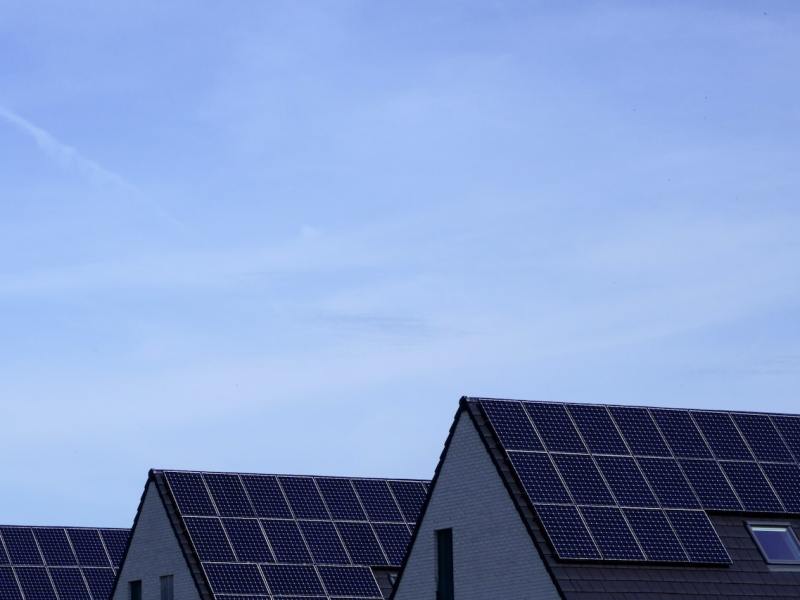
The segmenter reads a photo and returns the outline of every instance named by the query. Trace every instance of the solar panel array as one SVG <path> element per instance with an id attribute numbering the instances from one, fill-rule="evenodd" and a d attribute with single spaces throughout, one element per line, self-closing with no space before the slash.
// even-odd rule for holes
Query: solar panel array
<path id="1" fill-rule="evenodd" d="M 558 557 L 567 560 L 589 560 L 729 564 L 730 559 L 705 511 L 769 514 L 800 514 L 800 417 L 762 414 L 493 400 L 476 400 L 502 445 Z"/>
<path id="2" fill-rule="evenodd" d="M 165 477 L 214 595 L 220 600 L 254 600 L 300 598 L 383 598 L 371 567 L 399 567 L 427 493 L 427 482 L 412 480 L 360 479 L 173 471 L 165 471 Z"/>
<path id="3" fill-rule="evenodd" d="M 119 567 L 128 542 L 129 529 L 66 528 L 13 526 L 0 526 L 0 599 L 5 600 L 108 600 L 116 572 Z"/>

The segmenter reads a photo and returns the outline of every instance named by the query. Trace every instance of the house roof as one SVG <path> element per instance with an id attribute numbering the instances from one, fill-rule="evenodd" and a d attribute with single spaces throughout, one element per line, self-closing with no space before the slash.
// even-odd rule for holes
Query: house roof
<path id="1" fill-rule="evenodd" d="M 202 599 L 232 600 L 234 595 L 246 595 L 252 600 L 295 596 L 382 598 L 379 582 L 382 570 L 399 568 L 426 494 L 428 481 L 414 480 L 154 470 L 149 474 L 164 502 Z"/>
<path id="2" fill-rule="evenodd" d="M 800 417 L 790 415 L 513 401 L 465 397 L 460 405 L 476 425 L 534 541 L 563 595 L 569 598 L 642 598 L 796 596 L 800 593 L 800 572 L 773 569 L 764 561 L 745 524 L 752 519 L 780 519 L 796 528 L 800 525 Z"/>
<path id="3" fill-rule="evenodd" d="M 131 531 L 126 529 L 62 527 L 20 526 L 0 526 L 0 597 L 4 600 L 65 600 L 107 600 Z"/>

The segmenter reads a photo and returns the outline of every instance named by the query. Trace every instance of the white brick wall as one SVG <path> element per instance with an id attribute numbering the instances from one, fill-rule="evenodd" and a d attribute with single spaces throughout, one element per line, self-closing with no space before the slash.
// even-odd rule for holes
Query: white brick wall
<path id="1" fill-rule="evenodd" d="M 172 574 L 174 578 L 174 600 L 199 600 L 198 592 L 171 525 L 165 508 L 160 498 L 154 482 L 148 484 L 141 513 L 137 522 L 127 556 L 123 564 L 119 581 L 113 600 L 129 600 L 129 581 L 142 579 L 142 600 L 160 600 L 160 576 Z"/>
<path id="2" fill-rule="evenodd" d="M 435 529 L 453 528 L 455 600 L 557 600 L 559 596 L 507 491 L 469 416 L 461 410 L 451 443 L 432 496 L 397 591 L 395 600 L 436 600 L 436 578 Z"/>

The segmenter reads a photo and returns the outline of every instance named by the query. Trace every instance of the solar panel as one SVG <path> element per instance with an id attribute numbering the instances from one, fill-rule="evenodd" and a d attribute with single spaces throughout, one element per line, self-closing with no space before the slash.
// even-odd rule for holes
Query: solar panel
<path id="1" fill-rule="evenodd" d="M 116 567 L 121 564 L 129 540 L 130 534 L 129 530 L 111 529 L 101 529 L 99 531 L 112 563 L 112 566 Z"/>
<path id="2" fill-rule="evenodd" d="M 800 469 L 797 465 L 770 463 L 762 463 L 762 467 L 779 498 L 788 512 L 800 513 Z"/>
<path id="3" fill-rule="evenodd" d="M 383 480 L 275 475 L 168 472 L 156 471 L 156 477 L 166 477 L 174 496 L 174 474 L 178 473 L 184 500 L 175 504 L 214 593 L 221 600 L 259 600 L 308 597 L 347 599 L 380 597 L 377 583 L 369 567 L 397 567 L 426 493 L 426 482 L 410 480 Z M 201 512 L 208 508 L 195 501 L 201 483 L 209 491 L 206 495 L 214 511 L 227 516 L 223 518 L 185 513 L 182 506 Z M 328 579 L 324 585 L 319 576 L 325 568 Z M 191 484 L 194 496 L 186 492 Z"/>
<path id="4" fill-rule="evenodd" d="M 223 520 L 223 525 L 229 541 L 238 560 L 245 562 L 273 562 L 273 557 L 258 521 L 254 519 L 228 518 Z"/>
<path id="5" fill-rule="evenodd" d="M 47 570 L 43 567 L 16 567 L 15 572 L 21 588 L 26 600 L 57 600 L 53 587 L 48 576 Z"/>
<path id="6" fill-rule="evenodd" d="M 310 563 L 311 559 L 296 521 L 262 520 L 262 524 L 277 561 L 287 563 Z"/>
<path id="7" fill-rule="evenodd" d="M 535 503 L 571 503 L 571 500 L 565 488 L 548 455 L 543 453 L 534 453 L 510 451 L 508 455 L 531 501 Z"/>
<path id="8" fill-rule="evenodd" d="M 564 406 L 556 404 L 536 403 L 525 403 L 523 405 L 543 440 L 548 450 L 559 452 L 571 452 L 586 453 L 587 451 Z"/>
<path id="9" fill-rule="evenodd" d="M 713 564 L 729 564 L 731 561 L 729 556 L 712 525 L 705 513 L 701 511 L 669 510 L 667 516 L 688 556 L 691 562 Z"/>
<path id="10" fill-rule="evenodd" d="M 296 518 L 311 519 L 330 519 L 328 513 L 321 497 L 312 478 L 308 477 L 279 477 L 279 482 L 285 493 L 291 508 Z"/>
<path id="11" fill-rule="evenodd" d="M 23 600 L 20 590 L 13 572 L 12 568 L 3 566 L 0 569 L 0 596 L 5 600 Z"/>
<path id="12" fill-rule="evenodd" d="M 399 567 L 402 563 L 408 545 L 410 541 L 411 535 L 406 525 L 399 523 L 375 523 L 373 526 L 380 543 L 389 561 L 390 565 Z"/>
<path id="13" fill-rule="evenodd" d="M 318 570 L 329 595 L 363 598 L 382 598 L 381 593 L 371 572 L 368 568 L 360 567 L 324 566 Z"/>
<path id="14" fill-rule="evenodd" d="M 91 593 L 94 598 L 109 598 L 111 593 L 114 580 L 114 571 L 110 568 L 87 568 L 82 570 L 90 589 Z"/>
<path id="15" fill-rule="evenodd" d="M 9 564 L 9 560 L 7 555 L 2 544 L 0 544 L 0 565 L 5 565 Z"/>
<path id="16" fill-rule="evenodd" d="M 647 480 L 663 507 L 672 508 L 684 508 L 691 509 L 700 508 L 700 505 L 676 461 L 672 459 L 656 458 L 639 458 L 638 462 Z"/>
<path id="17" fill-rule="evenodd" d="M 90 594 L 79 569 L 66 567 L 50 569 L 50 574 L 57 593 L 60 600 L 90 600 Z"/>
<path id="18" fill-rule="evenodd" d="M 772 416 L 772 420 L 786 444 L 791 450 L 797 462 L 800 462 L 800 418 L 787 416 Z"/>
<path id="19" fill-rule="evenodd" d="M 647 409 L 612 406 L 609 411 L 631 450 L 636 456 L 644 456 L 667 457 L 671 456 L 670 452 L 664 442 Z"/>
<path id="20" fill-rule="evenodd" d="M 658 510 L 629 508 L 623 511 L 631 528 L 648 560 L 662 562 L 688 562 L 688 558 L 673 530 L 662 511 Z"/>
<path id="21" fill-rule="evenodd" d="M 403 518 L 389 489 L 387 482 L 382 480 L 368 480 L 354 479 L 353 484 L 370 521 L 402 522 Z"/>
<path id="22" fill-rule="evenodd" d="M 94 529 L 77 529 L 71 528 L 66 531 L 79 562 L 80 566 L 105 567 L 110 567 L 111 563 L 105 551 L 98 531 Z"/>
<path id="23" fill-rule="evenodd" d="M 712 455 L 699 431 L 694 424 L 688 411 L 681 410 L 651 409 L 651 414 L 673 453 L 676 457 L 691 458 L 712 458 Z"/>
<path id="24" fill-rule="evenodd" d="M 614 456 L 596 456 L 595 459 L 619 506 L 640 507 L 658 507 L 658 503 L 634 459 L 630 457 Z"/>
<path id="25" fill-rule="evenodd" d="M 628 450 L 623 440 L 605 407 L 592 405 L 568 405 L 567 408 L 590 452 L 598 454 L 624 455 L 629 454 Z"/>
<path id="26" fill-rule="evenodd" d="M 731 462 L 720 463 L 746 511 L 761 512 L 784 512 L 783 506 L 773 492 L 769 484 L 757 464 L 750 462 Z"/>
<path id="27" fill-rule="evenodd" d="M 561 454 L 555 453 L 551 455 L 576 504 L 601 505 L 607 505 L 615 503 L 591 457 L 587 455 Z"/>
<path id="28" fill-rule="evenodd" d="M 346 565 L 350 563 L 348 555 L 332 522 L 318 521 L 299 521 L 299 525 L 314 560 L 317 564 Z"/>
<path id="29" fill-rule="evenodd" d="M 254 512 L 247 497 L 242 483 L 236 474 L 204 474 L 204 479 L 215 503 L 220 516 L 227 517 L 251 517 L 255 516 Z"/>
<path id="30" fill-rule="evenodd" d="M 576 507 L 572 506 L 550 505 L 535 505 L 534 507 L 547 535 L 555 550 L 558 557 L 564 559 L 579 559 L 598 560 L 602 558 L 589 533 Z"/>
<path id="31" fill-rule="evenodd" d="M 269 518 L 292 518 L 292 514 L 281 490 L 274 476 L 250 475 L 242 475 L 241 478 L 250 499 L 255 508 L 258 517 Z"/>
<path id="32" fill-rule="evenodd" d="M 324 592 L 315 569 L 306 565 L 264 565 L 262 568 L 271 591 L 278 595 L 309 595 L 323 596 Z"/>
<path id="33" fill-rule="evenodd" d="M 730 486 L 718 463 L 710 460 L 684 459 L 680 461 L 682 469 L 700 501 L 703 508 L 709 510 L 717 510 L 740 511 L 742 507 Z"/>
<path id="34" fill-rule="evenodd" d="M 218 516 L 216 511 L 203 481 L 202 475 L 198 473 L 180 472 L 169 472 L 166 477 L 179 509 L 182 514 L 200 516 Z"/>
<path id="35" fill-rule="evenodd" d="M 48 566 L 72 566 L 77 565 L 77 559 L 73 551 L 64 529 L 54 528 L 38 528 L 32 530 L 41 551 Z"/>
<path id="36" fill-rule="evenodd" d="M 4 540 L 10 562 L 15 565 L 42 565 L 43 561 L 35 541 L 32 529 L 24 527 L 0 527 L 0 534 Z"/>
<path id="37" fill-rule="evenodd" d="M 626 521 L 619 509 L 614 507 L 599 507 L 583 506 L 580 510 L 589 529 L 604 559 L 609 560 L 644 560 L 644 556 Z"/>
<path id="38" fill-rule="evenodd" d="M 733 413 L 732 416 L 743 436 L 758 460 L 763 461 L 786 462 L 794 462 L 793 457 L 783 442 L 768 415 Z"/>
<path id="39" fill-rule="evenodd" d="M 540 441 L 525 413 L 521 403 L 485 401 L 481 405 L 487 418 L 504 446 L 508 450 L 544 450 Z"/>
<path id="40" fill-rule="evenodd" d="M 753 460 L 753 456 L 741 436 L 729 414 L 703 411 L 693 411 L 691 414 L 708 442 L 717 459 L 742 460 Z"/>
<path id="41" fill-rule="evenodd" d="M 367 520 L 366 515 L 351 483 L 349 479 L 333 478 L 318 478 L 317 482 L 325 502 L 327 505 L 331 515 L 334 519 L 355 520 Z"/>

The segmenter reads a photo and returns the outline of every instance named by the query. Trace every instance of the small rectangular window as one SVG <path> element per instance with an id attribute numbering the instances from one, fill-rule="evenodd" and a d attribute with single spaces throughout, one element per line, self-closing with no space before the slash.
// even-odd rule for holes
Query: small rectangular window
<path id="1" fill-rule="evenodd" d="M 748 524 L 751 532 L 763 556 L 768 563 L 783 564 L 800 564 L 800 545 L 790 525 L 779 524 Z"/>
<path id="2" fill-rule="evenodd" d="M 166 575 L 160 577 L 160 596 L 161 600 L 173 600 L 174 596 L 174 580 L 173 575 Z"/>
<path id="3" fill-rule="evenodd" d="M 453 548 L 453 542 L 452 529 L 440 529 L 435 532 L 437 548 L 437 600 L 454 600 Z"/>
<path id="4" fill-rule="evenodd" d="M 141 580 L 135 580 L 129 582 L 129 596 L 130 600 L 142 600 L 142 584 Z"/>

